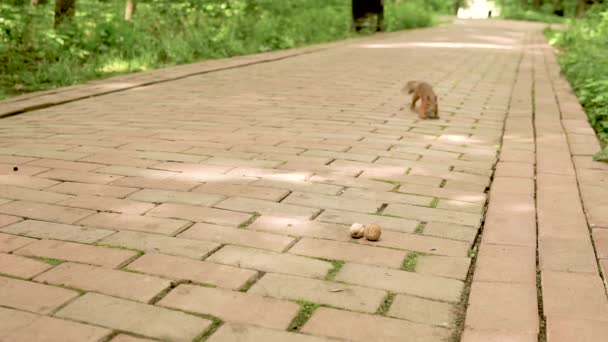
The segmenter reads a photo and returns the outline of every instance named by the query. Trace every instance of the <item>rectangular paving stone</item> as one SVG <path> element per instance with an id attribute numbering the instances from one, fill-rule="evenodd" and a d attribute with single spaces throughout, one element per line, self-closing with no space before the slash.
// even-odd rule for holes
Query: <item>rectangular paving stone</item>
<path id="1" fill-rule="evenodd" d="M 536 333 L 514 332 L 490 331 L 479 331 L 465 328 L 465 329 L 462 335 L 461 342 L 500 342 L 504 341 L 521 342 L 537 342 L 538 338 Z"/>
<path id="2" fill-rule="evenodd" d="M 57 266 L 51 270 L 37 276 L 34 280 L 43 283 L 70 287 L 88 291 L 92 291 L 131 300 L 143 302 L 149 302 L 158 294 L 170 286 L 171 281 L 151 276 L 99 267 L 68 262 Z"/>
<path id="3" fill-rule="evenodd" d="M 420 222 L 414 220 L 387 216 L 366 214 L 331 209 L 323 211 L 316 219 L 316 220 L 324 222 L 348 225 L 358 222 L 364 224 L 374 223 L 378 224 L 385 229 L 411 233 L 415 231 L 419 223 Z"/>
<path id="4" fill-rule="evenodd" d="M 283 191 L 287 190 L 303 192 L 314 193 L 329 195 L 336 195 L 342 188 L 342 186 L 325 184 L 314 183 L 306 181 L 287 181 L 264 179 L 260 179 L 251 183 L 252 186 L 270 188 L 275 188 Z M 251 195 L 240 194 L 241 197 L 252 197 Z M 271 200 L 268 198 L 261 198 L 264 199 Z"/>
<path id="5" fill-rule="evenodd" d="M 232 211 L 181 204 L 164 203 L 149 211 L 146 215 L 157 217 L 180 219 L 197 222 L 203 222 L 221 225 L 231 226 L 235 227 L 249 220 L 251 216 L 250 214 L 240 213 Z"/>
<path id="6" fill-rule="evenodd" d="M 5 253 L 11 252 L 17 249 L 37 241 L 38 240 L 34 239 L 8 234 L 0 233 L 0 252 Z"/>
<path id="7" fill-rule="evenodd" d="M 235 323 L 225 323 L 209 338 L 209 342 L 255 342 L 259 341 L 270 342 L 281 342 L 285 341 L 296 342 L 315 342 L 338 341 L 336 340 L 315 336 L 277 330 L 250 325 Z"/>
<path id="8" fill-rule="evenodd" d="M 383 230 L 380 239 L 374 243 L 363 239 L 355 240 L 358 243 L 413 251 L 437 255 L 441 255 L 457 257 L 466 257 L 469 249 L 469 244 L 459 241 L 451 240 L 428 236 Z"/>
<path id="9" fill-rule="evenodd" d="M 265 200 L 277 202 L 283 198 L 289 193 L 287 190 L 268 187 L 234 184 L 212 183 L 208 183 L 201 185 L 192 190 L 193 192 L 200 193 L 214 194 L 235 197 L 244 197 Z"/>
<path id="10" fill-rule="evenodd" d="M 186 280 L 235 290 L 240 288 L 256 276 L 257 271 L 217 264 L 205 261 L 196 260 L 188 258 L 157 254 L 145 254 L 128 265 L 127 269 L 143 273 L 156 275 L 167 278 L 178 280 Z"/>
<path id="11" fill-rule="evenodd" d="M 448 328 L 453 327 L 455 319 L 454 308 L 451 304 L 420 298 L 398 294 L 395 298 L 387 314 L 388 316 L 403 319 L 414 322 L 445 327 Z"/>
<path id="12" fill-rule="evenodd" d="M 64 240 L 85 243 L 92 243 L 97 241 L 114 233 L 114 231 L 102 229 L 84 227 L 73 225 L 62 224 L 32 220 L 25 220 L 3 228 L 0 231 L 6 233 L 20 235 L 42 239 L 49 239 Z"/>
<path id="13" fill-rule="evenodd" d="M 597 274 L 597 263 L 592 244 L 589 237 L 582 237 L 578 239 L 562 239 L 556 238 L 544 237 L 539 240 L 539 249 L 540 265 L 541 271 L 547 270 L 569 272 L 580 272 L 584 273 Z"/>
<path id="14" fill-rule="evenodd" d="M 4 341 L 54 341 L 77 342 L 89 342 L 100 341 L 110 335 L 111 330 L 46 316 L 41 316 L 25 312 L 10 309 L 0 308 L 0 317 L 6 326 L 6 330 L 0 328 L 0 339 Z"/>
<path id="15" fill-rule="evenodd" d="M 59 223 L 71 224 L 83 218 L 95 213 L 95 211 L 85 209 L 56 205 L 32 202 L 28 201 L 14 201 L 0 206 L 0 213 L 28 218 L 36 220 L 41 220 Z"/>
<path id="16" fill-rule="evenodd" d="M 606 297 L 601 278 L 597 274 L 558 272 L 548 270 L 541 273 L 541 283 L 543 294 L 543 305 L 544 313 L 547 317 L 555 315 L 571 318 L 595 319 L 608 320 L 608 300 Z"/>
<path id="17" fill-rule="evenodd" d="M 120 176 L 113 175 L 101 174 L 93 172 L 87 172 L 77 171 L 62 169 L 54 169 L 38 175 L 37 177 L 45 178 L 54 180 L 74 182 L 97 184 L 107 184 L 120 178 Z"/>
<path id="18" fill-rule="evenodd" d="M 482 192 L 453 189 L 448 189 L 411 184 L 404 184 L 399 187 L 398 192 L 408 194 L 425 196 L 456 200 L 465 202 L 480 203 L 484 203 L 486 199 L 486 195 Z"/>
<path id="19" fill-rule="evenodd" d="M 271 215 L 295 217 L 306 219 L 310 218 L 319 211 L 319 209 L 307 207 L 261 200 L 247 198 L 233 197 L 219 203 L 214 206 L 216 208 L 225 209 L 239 212 L 256 213 L 267 215 Z"/>
<path id="20" fill-rule="evenodd" d="M 94 293 L 87 293 L 57 312 L 56 316 L 75 320 L 150 337 L 174 341 L 190 341 L 208 329 L 212 322 L 209 320 L 155 306 L 138 303 Z"/>
<path id="21" fill-rule="evenodd" d="M 22 278 L 28 279 L 52 267 L 52 266 L 46 263 L 17 255 L 0 253 L 0 274 L 5 274 Z"/>
<path id="22" fill-rule="evenodd" d="M 381 341 L 392 342 L 402 341 L 406 336 L 408 341 L 417 342 L 438 341 L 447 340 L 450 335 L 450 331 L 444 328 L 426 325 L 403 320 L 388 318 L 375 315 L 370 315 L 322 307 L 318 309 L 304 326 L 301 331 L 304 333 L 331 337 L 353 341 Z"/>
<path id="23" fill-rule="evenodd" d="M 403 271 L 350 263 L 346 263 L 337 275 L 335 280 L 343 282 L 400 293 L 449 302 L 459 302 L 461 293 L 464 288 L 464 283 L 458 280 Z"/>
<path id="24" fill-rule="evenodd" d="M 198 259 L 203 258 L 218 248 L 221 244 L 205 241 L 179 238 L 133 231 L 121 231 L 104 239 L 98 243 L 110 246 L 117 246 L 141 250 L 148 252 L 154 252 L 172 255 L 183 256 Z"/>
<path id="25" fill-rule="evenodd" d="M 205 260 L 222 264 L 258 270 L 263 271 L 318 278 L 323 278 L 333 266 L 328 262 L 295 255 L 279 253 L 253 248 L 229 245 L 223 247 Z"/>
<path id="26" fill-rule="evenodd" d="M 481 244 L 475 266 L 474 281 L 498 282 L 515 283 L 536 283 L 536 249 L 531 247 L 488 244 Z"/>
<path id="27" fill-rule="evenodd" d="M 182 220 L 174 219 L 161 218 L 146 216 L 112 213 L 101 212 L 88 217 L 79 222 L 80 225 L 117 230 L 129 230 L 146 232 L 167 235 L 172 235 L 177 232 L 190 225 L 191 222 Z"/>
<path id="28" fill-rule="evenodd" d="M 297 192 L 293 192 L 280 203 L 284 203 L 316 208 L 325 209 L 334 209 L 359 212 L 364 213 L 376 213 L 382 204 L 383 202 L 358 198 L 357 199 L 351 198 L 343 198 L 340 196 L 334 196 Z"/>
<path id="29" fill-rule="evenodd" d="M 475 330 L 513 331 L 531 333 L 538 333 L 539 329 L 538 312 L 536 292 L 536 284 L 495 283 L 477 282 L 473 282 L 469 300 L 465 323 L 465 327 Z M 495 310 L 498 306 L 501 310 Z"/>
<path id="30" fill-rule="evenodd" d="M 26 164 L 31 165 L 45 167 L 55 169 L 65 169 L 69 170 L 87 172 L 103 166 L 104 165 L 99 164 L 82 162 L 78 161 L 69 161 L 53 159 L 38 159 L 29 162 Z"/>
<path id="31" fill-rule="evenodd" d="M 294 246 L 289 249 L 289 253 L 293 254 L 325 259 L 340 260 L 393 268 L 400 268 L 407 253 L 402 251 L 372 246 L 361 245 L 345 242 L 318 239 L 302 238 Z M 345 230 L 344 234 L 348 234 Z"/>
<path id="32" fill-rule="evenodd" d="M 258 294 L 264 296 L 268 296 L 282 299 L 297 300 L 301 300 L 324 304 L 339 308 L 370 313 L 374 313 L 383 301 L 387 293 L 381 290 L 320 280 L 280 274 L 267 273 L 250 288 L 248 293 Z"/>
<path id="33" fill-rule="evenodd" d="M 0 175 L 0 184 L 5 185 L 18 187 L 31 189 L 36 190 L 40 190 L 51 186 L 59 183 L 59 182 L 52 180 L 37 177 L 17 175 Z"/>
<path id="34" fill-rule="evenodd" d="M 209 194 L 177 191 L 153 189 L 143 189 L 130 195 L 129 199 L 137 201 L 159 203 L 178 203 L 202 206 L 210 206 L 224 199 L 224 196 Z"/>
<path id="35" fill-rule="evenodd" d="M 119 176 L 138 177 L 156 179 L 165 179 L 169 178 L 178 174 L 178 173 L 169 171 L 157 170 L 127 166 L 123 166 L 114 165 L 110 166 L 106 166 L 95 170 L 95 172 L 100 174 L 111 175 L 114 177 Z"/>
<path id="36" fill-rule="evenodd" d="M 311 177 L 308 181 L 315 183 L 327 184 L 337 186 L 341 186 L 351 188 L 361 188 L 374 190 L 381 191 L 391 191 L 395 186 L 394 184 L 370 179 L 349 177 L 333 175 L 318 175 L 318 174 Z"/>
<path id="37" fill-rule="evenodd" d="M 83 195 L 78 195 L 59 203 L 60 205 L 69 207 L 82 208 L 100 211 L 105 211 L 137 215 L 145 213 L 155 207 L 155 205 L 151 203 L 140 202 L 127 199 L 122 199 L 106 197 Z"/>
<path id="38" fill-rule="evenodd" d="M 138 177 L 125 177 L 115 181 L 110 184 L 123 187 L 145 188 L 150 189 L 159 189 L 177 191 L 188 191 L 201 184 L 197 182 L 186 181 L 171 179 L 157 179 Z"/>
<path id="39" fill-rule="evenodd" d="M 211 241 L 223 244 L 231 244 L 271 250 L 278 252 L 282 251 L 294 241 L 294 238 L 280 235 L 253 231 L 244 229 L 234 228 L 203 223 L 197 223 L 178 235 L 179 237 L 191 239 Z"/>
<path id="40" fill-rule="evenodd" d="M 23 220 L 19 217 L 13 216 L 0 214 L 0 227 L 2 227 L 7 226 L 20 221 Z M 1 247 L 0 246 L 0 251 L 2 251 Z"/>
<path id="41" fill-rule="evenodd" d="M 135 337 L 130 335 L 124 334 L 119 334 L 110 341 L 113 342 L 151 342 L 154 340 L 143 338 Z"/>
<path id="42" fill-rule="evenodd" d="M 557 315 L 553 316 L 547 317 L 547 340 L 554 342 L 566 342 L 570 341 L 587 342 L 604 341 L 608 339 L 608 325 L 606 321 L 590 319 L 575 319 L 567 317 L 561 317 Z"/>
<path id="43" fill-rule="evenodd" d="M 421 206 L 429 206 L 433 200 L 433 198 L 429 197 L 415 195 L 401 194 L 393 192 L 376 191 L 358 188 L 346 188 L 340 197 L 357 198 L 362 198 L 385 203 L 399 203 L 416 205 Z"/>
<path id="44" fill-rule="evenodd" d="M 425 226 L 422 233 L 423 235 L 432 236 L 455 240 L 463 241 L 468 243 L 472 243 L 475 239 L 478 233 L 478 229 L 473 227 L 457 225 L 455 224 L 436 222 L 428 222 Z"/>
<path id="45" fill-rule="evenodd" d="M 15 251 L 15 254 L 64 260 L 113 268 L 122 264 L 138 255 L 137 252 L 121 249 L 110 248 L 69 242 L 50 240 L 40 240 Z"/>
<path id="46" fill-rule="evenodd" d="M 433 275 L 450 278 L 458 279 L 463 281 L 466 279 L 471 261 L 471 259 L 467 257 L 454 257 L 431 255 L 421 255 L 423 256 L 418 256 L 416 264 L 416 271 L 417 273 Z"/>
<path id="47" fill-rule="evenodd" d="M 43 191 L 28 189 L 20 187 L 0 185 L 0 193 L 3 198 L 15 200 L 20 200 L 44 203 L 53 204 L 70 198 L 70 196 L 62 194 L 58 194 L 50 191 L 53 190 L 46 189 Z"/>
<path id="48" fill-rule="evenodd" d="M 182 284 L 173 290 L 158 303 L 158 305 L 185 311 L 211 315 L 230 322 L 247 323 L 274 329 L 285 330 L 300 309 L 297 304 L 253 294 L 213 288 Z"/>
<path id="49" fill-rule="evenodd" d="M 29 281 L 0 277 L 0 305 L 10 308 L 43 314 L 48 314 L 66 302 L 78 296 L 78 292 L 62 288 L 39 284 Z"/>
<path id="50" fill-rule="evenodd" d="M 482 236 L 482 243 L 503 244 L 532 247 L 536 247 L 536 215 L 534 199 L 527 195 L 515 194 L 498 194 L 494 193 L 491 198 L 485 220 L 484 228 L 484 232 Z"/>
<path id="51" fill-rule="evenodd" d="M 383 212 L 383 214 L 413 219 L 415 220 L 428 222 L 429 221 L 452 223 L 468 226 L 479 227 L 482 219 L 482 215 L 478 214 L 434 208 L 430 208 L 403 204 L 389 204 Z"/>
<path id="52" fill-rule="evenodd" d="M 248 230 L 271 232 L 272 233 L 293 236 L 304 236 L 320 238 L 341 241 L 351 241 L 350 234 L 345 234 L 348 230 L 348 226 L 299 219 L 295 218 L 268 216 L 259 216 L 252 224 L 247 227 Z"/>
<path id="53" fill-rule="evenodd" d="M 138 190 L 137 188 L 122 187 L 102 184 L 93 184 L 73 182 L 64 182 L 46 189 L 46 191 L 52 191 L 60 194 L 79 195 L 98 196 L 118 198 L 123 198 Z M 63 200 L 69 198 L 69 196 L 63 196 Z M 60 202 L 60 200 L 52 203 Z M 60 195 L 56 194 L 56 196 L 62 196 Z"/>

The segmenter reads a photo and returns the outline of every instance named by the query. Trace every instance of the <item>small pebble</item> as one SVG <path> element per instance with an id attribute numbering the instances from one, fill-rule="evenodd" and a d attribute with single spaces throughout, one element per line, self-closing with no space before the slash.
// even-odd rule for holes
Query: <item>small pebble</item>
<path id="1" fill-rule="evenodd" d="M 361 224 L 357 223 L 355 223 L 349 228 L 351 237 L 356 238 L 360 238 L 364 236 L 365 227 Z"/>
<path id="2" fill-rule="evenodd" d="M 365 227 L 365 229 L 364 234 L 366 239 L 370 241 L 378 241 L 381 235 L 381 228 L 379 225 L 375 224 L 370 224 Z"/>

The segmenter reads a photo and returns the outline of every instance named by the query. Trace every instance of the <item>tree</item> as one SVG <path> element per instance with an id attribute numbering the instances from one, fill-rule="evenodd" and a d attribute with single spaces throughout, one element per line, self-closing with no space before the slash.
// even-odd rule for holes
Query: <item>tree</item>
<path id="1" fill-rule="evenodd" d="M 563 0 L 554 0 L 553 3 L 553 14 L 557 16 L 563 17 L 565 15 L 565 11 L 564 4 Z"/>
<path id="2" fill-rule="evenodd" d="M 66 18 L 72 18 L 76 12 L 76 0 L 55 0 L 55 27 L 59 26 Z"/>
<path id="3" fill-rule="evenodd" d="M 42 5 L 48 3 L 48 0 L 31 0 L 31 3 L 30 1 L 31 6 Z"/>
<path id="4" fill-rule="evenodd" d="M 126 0 L 125 16 L 125 20 L 127 21 L 131 21 L 136 9 L 136 0 Z"/>

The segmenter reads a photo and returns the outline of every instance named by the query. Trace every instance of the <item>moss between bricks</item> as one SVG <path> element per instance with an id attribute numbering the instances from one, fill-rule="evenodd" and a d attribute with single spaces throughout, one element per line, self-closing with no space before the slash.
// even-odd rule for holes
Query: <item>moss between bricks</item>
<path id="1" fill-rule="evenodd" d="M 53 266 L 57 266 L 65 262 L 66 261 L 62 260 L 50 258 L 35 256 L 29 256 L 29 258 L 30 258 L 41 261 Z"/>
<path id="2" fill-rule="evenodd" d="M 410 252 L 403 261 L 402 266 L 402 270 L 410 272 L 414 272 L 416 267 L 417 261 L 419 256 L 423 255 L 423 253 L 415 252 Z"/>
<path id="3" fill-rule="evenodd" d="M 294 318 L 288 327 L 288 331 L 299 331 L 304 324 L 309 320 L 312 315 L 320 305 L 316 303 L 305 301 L 296 301 L 300 305 L 300 309 L 298 313 Z"/>
<path id="4" fill-rule="evenodd" d="M 336 276 L 343 266 L 344 266 L 345 262 L 341 260 L 326 260 L 331 263 L 332 263 L 333 267 L 332 269 L 328 271 L 327 275 L 325 276 L 325 280 L 334 280 Z"/>

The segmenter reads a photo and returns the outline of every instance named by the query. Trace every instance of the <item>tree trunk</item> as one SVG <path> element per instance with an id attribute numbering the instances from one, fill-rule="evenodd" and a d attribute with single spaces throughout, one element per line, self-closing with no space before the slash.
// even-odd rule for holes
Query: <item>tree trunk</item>
<path id="1" fill-rule="evenodd" d="M 56 0 L 55 7 L 55 11 L 54 26 L 57 27 L 66 19 L 73 17 L 75 13 L 75 4 L 76 0 Z"/>
<path id="2" fill-rule="evenodd" d="M 135 12 L 136 8 L 136 0 L 126 0 L 125 19 L 127 21 L 131 21 Z"/>
<path id="3" fill-rule="evenodd" d="M 31 6 L 42 5 L 48 3 L 48 0 L 31 0 L 30 3 Z"/>
<path id="4" fill-rule="evenodd" d="M 543 0 L 535 0 L 533 1 L 534 7 L 535 9 L 539 9 L 541 8 L 543 4 Z"/>
<path id="5" fill-rule="evenodd" d="M 582 17 L 584 14 L 587 6 L 586 1 L 587 0 L 579 0 L 578 2 L 577 15 L 578 17 Z"/>

